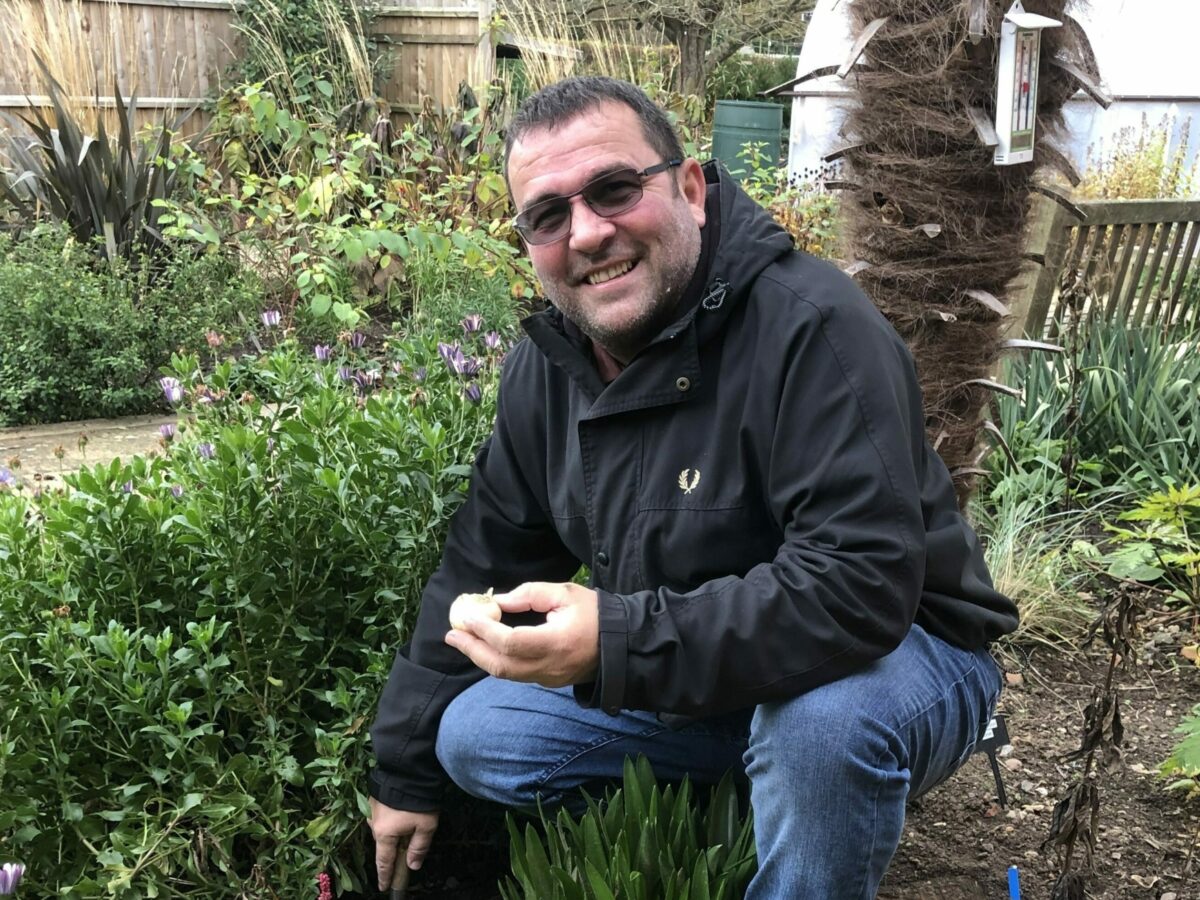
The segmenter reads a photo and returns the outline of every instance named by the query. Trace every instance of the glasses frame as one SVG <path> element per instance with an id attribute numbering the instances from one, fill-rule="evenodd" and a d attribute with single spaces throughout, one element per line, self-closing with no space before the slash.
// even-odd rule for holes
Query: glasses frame
<path id="1" fill-rule="evenodd" d="M 640 171 L 629 168 L 623 168 L 604 173 L 589 181 L 578 190 L 569 194 L 550 197 L 533 204 L 522 211 L 514 218 L 514 226 L 526 244 L 536 246 L 548 245 L 561 240 L 569 235 L 571 230 L 571 205 L 568 201 L 577 196 L 581 196 L 591 211 L 604 218 L 610 218 L 632 209 L 642 198 L 645 192 L 640 183 L 648 178 L 682 165 L 684 161 L 682 158 L 674 158 L 650 166 Z M 606 212 L 596 209 L 588 198 L 586 192 L 598 183 L 623 173 L 631 173 L 639 178 L 639 190 L 631 202 L 619 209 Z M 523 224 L 521 220 L 531 211 L 550 203 L 555 203 L 567 200 L 567 214 L 562 233 L 546 239 L 537 240 L 531 239 L 529 227 Z"/>

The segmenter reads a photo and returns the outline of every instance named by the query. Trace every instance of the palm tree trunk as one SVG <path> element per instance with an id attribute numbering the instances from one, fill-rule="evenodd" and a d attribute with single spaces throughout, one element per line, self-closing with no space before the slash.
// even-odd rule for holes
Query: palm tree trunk
<path id="1" fill-rule="evenodd" d="M 848 114 L 846 132 L 853 146 L 846 153 L 853 186 L 843 205 L 849 233 L 847 252 L 867 266 L 857 266 L 856 279 L 913 350 L 924 395 L 928 436 L 952 472 L 962 504 L 969 497 L 978 469 L 982 413 L 992 394 L 981 382 L 994 373 L 1006 320 L 986 301 L 988 293 L 1003 300 L 1022 268 L 1026 226 L 1036 170 L 1043 165 L 1071 166 L 1052 146 L 1053 133 L 1062 125 L 1062 106 L 1077 87 L 1074 78 L 1050 62 L 1057 55 L 1095 73 L 1082 29 L 1075 25 L 1042 31 L 1036 161 L 1000 168 L 974 126 L 972 108 L 994 122 L 998 39 L 1002 18 L 1012 0 L 978 0 L 985 13 L 982 40 L 969 35 L 971 3 L 964 0 L 853 0 L 851 9 L 856 33 L 887 16 L 850 78 L 858 101 Z M 1062 20 L 1069 0 L 1026 0 L 1027 10 Z"/>

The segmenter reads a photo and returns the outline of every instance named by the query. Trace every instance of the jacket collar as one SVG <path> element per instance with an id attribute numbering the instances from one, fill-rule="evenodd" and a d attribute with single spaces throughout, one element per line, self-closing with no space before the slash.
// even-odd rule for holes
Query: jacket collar
<path id="1" fill-rule="evenodd" d="M 701 266 L 708 262 L 707 276 L 691 287 L 689 300 L 676 321 L 662 331 L 611 384 L 604 384 L 592 360 L 588 339 L 554 307 L 526 318 L 521 325 L 549 362 L 561 368 L 593 402 L 586 419 L 684 401 L 700 388 L 703 375 L 699 361 L 699 348 L 722 332 L 730 315 L 744 301 L 759 273 L 778 258 L 792 250 L 792 238 L 739 187 L 715 159 L 703 167 L 709 191 L 707 231 L 716 245 L 702 255 Z"/>

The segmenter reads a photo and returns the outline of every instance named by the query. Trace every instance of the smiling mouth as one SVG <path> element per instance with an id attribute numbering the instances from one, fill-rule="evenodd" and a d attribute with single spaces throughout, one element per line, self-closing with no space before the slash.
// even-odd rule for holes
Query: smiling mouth
<path id="1" fill-rule="evenodd" d="M 627 273 L 637 265 L 636 261 L 625 261 L 593 273 L 587 276 L 585 280 L 589 285 L 599 285 L 617 278 Z"/>

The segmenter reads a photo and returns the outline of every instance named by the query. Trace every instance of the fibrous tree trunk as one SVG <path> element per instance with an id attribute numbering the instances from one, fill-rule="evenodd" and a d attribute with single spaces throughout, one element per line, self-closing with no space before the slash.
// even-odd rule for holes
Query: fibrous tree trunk
<path id="1" fill-rule="evenodd" d="M 1038 168 L 1049 164 L 1075 177 L 1068 160 L 1052 146 L 1054 136 L 1061 133 L 1063 105 L 1080 84 L 1061 62 L 1094 76 L 1098 74 L 1082 28 L 1065 14 L 1071 0 L 1027 0 L 1026 10 L 1066 22 L 1066 27 L 1043 30 L 1035 160 L 1029 164 L 999 167 L 975 122 L 995 119 L 996 71 L 1000 26 L 1012 0 L 853 0 L 851 11 L 856 35 L 877 24 L 863 56 L 848 78 L 857 96 L 845 122 L 849 187 L 844 208 L 856 279 L 913 350 L 923 391 L 929 438 L 953 474 L 960 501 L 965 503 L 979 469 L 982 414 L 992 395 L 986 384 L 995 369 L 1007 320 L 997 309 L 1022 268 L 1026 225 Z"/>

